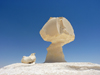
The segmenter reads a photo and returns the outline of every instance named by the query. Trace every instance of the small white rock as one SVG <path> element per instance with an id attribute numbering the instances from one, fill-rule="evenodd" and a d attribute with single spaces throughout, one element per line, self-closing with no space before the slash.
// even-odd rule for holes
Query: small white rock
<path id="1" fill-rule="evenodd" d="M 35 63 L 36 60 L 35 53 L 33 53 L 29 56 L 23 56 L 22 60 L 20 61 L 23 63 L 30 64 L 31 63 Z"/>

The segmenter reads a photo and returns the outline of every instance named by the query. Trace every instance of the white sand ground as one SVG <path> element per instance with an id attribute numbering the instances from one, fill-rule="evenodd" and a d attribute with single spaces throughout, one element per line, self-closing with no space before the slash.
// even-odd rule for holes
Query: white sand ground
<path id="1" fill-rule="evenodd" d="M 64 62 L 66 63 L 42 63 L 38 64 L 40 63 L 34 64 L 29 64 L 17 63 L 6 66 L 2 68 L 0 68 L 0 75 L 100 75 L 100 65 L 98 64 L 88 63 L 78 62 L 80 63 L 75 63 L 69 62 L 71 63 Z"/>

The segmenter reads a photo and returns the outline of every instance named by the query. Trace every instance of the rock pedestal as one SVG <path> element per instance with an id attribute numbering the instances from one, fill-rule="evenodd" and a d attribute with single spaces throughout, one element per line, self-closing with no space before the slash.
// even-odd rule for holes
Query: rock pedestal
<path id="1" fill-rule="evenodd" d="M 45 62 L 65 62 L 64 56 L 61 43 L 52 43 L 47 49 L 48 53 L 47 51 L 47 54 Z"/>

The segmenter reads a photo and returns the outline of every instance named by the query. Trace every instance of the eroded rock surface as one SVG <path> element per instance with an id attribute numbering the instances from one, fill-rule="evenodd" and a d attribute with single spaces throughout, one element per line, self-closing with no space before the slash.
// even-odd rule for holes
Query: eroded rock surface
<path id="1" fill-rule="evenodd" d="M 62 17 L 51 17 L 46 23 L 40 31 L 40 34 L 42 38 L 46 41 L 52 42 L 52 43 L 47 49 L 48 52 L 46 58 L 45 62 L 65 62 L 64 56 L 62 48 L 62 46 L 68 43 L 69 43 L 75 39 L 75 36 L 74 31 L 70 23 L 66 18 Z"/>
<path id="2" fill-rule="evenodd" d="M 2 68 L 0 68 L 0 75 L 100 75 L 100 65 L 98 64 L 91 63 L 79 62 L 75 63 L 77 62 L 72 63 L 74 62 L 69 62 L 71 63 L 67 62 L 67 63 L 65 62 L 61 63 L 63 62 L 59 63 L 61 62 L 57 63 L 43 63 L 31 64 L 17 63 L 6 66 Z"/>

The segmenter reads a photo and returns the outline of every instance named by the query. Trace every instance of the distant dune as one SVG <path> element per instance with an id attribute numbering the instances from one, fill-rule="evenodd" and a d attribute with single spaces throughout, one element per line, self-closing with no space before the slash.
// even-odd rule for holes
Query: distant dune
<path id="1" fill-rule="evenodd" d="M 0 75 L 100 75 L 100 65 L 98 64 L 88 63 L 78 62 L 80 63 L 69 62 L 71 63 L 67 63 L 63 62 L 65 63 L 44 63 L 30 64 L 17 63 L 6 66 L 0 69 Z"/>

